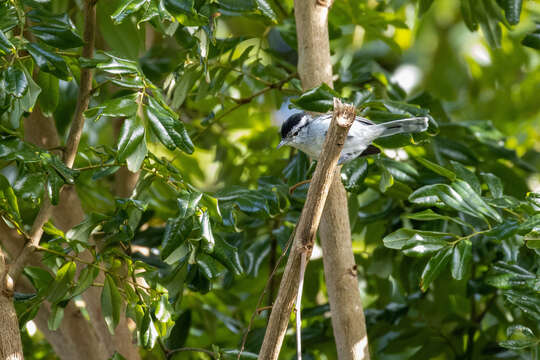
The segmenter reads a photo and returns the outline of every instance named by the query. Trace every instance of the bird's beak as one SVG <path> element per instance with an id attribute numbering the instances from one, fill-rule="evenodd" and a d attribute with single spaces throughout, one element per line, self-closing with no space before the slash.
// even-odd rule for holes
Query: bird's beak
<path id="1" fill-rule="evenodd" d="M 282 139 L 278 145 L 277 144 L 277 149 L 278 149 L 287 144 L 288 143 L 284 138 L 283 141 Z"/>

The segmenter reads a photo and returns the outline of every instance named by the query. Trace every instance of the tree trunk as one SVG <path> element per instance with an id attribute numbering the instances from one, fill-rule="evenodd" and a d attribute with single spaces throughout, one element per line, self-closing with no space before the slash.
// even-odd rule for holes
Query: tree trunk
<path id="1" fill-rule="evenodd" d="M 347 195 L 340 178 L 340 168 L 337 167 L 333 185 L 330 190 L 321 221 L 319 234 L 323 253 L 323 261 L 327 288 L 332 316 L 332 323 L 339 359 L 345 360 L 352 359 L 369 359 L 365 322 L 356 273 L 356 266 L 352 249 L 350 225 L 348 216 Z M 295 13 L 299 56 L 298 69 L 304 90 L 318 86 L 323 83 L 333 86 L 328 31 L 328 7 L 319 5 L 315 0 L 295 0 Z"/>
<path id="2" fill-rule="evenodd" d="M 23 354 L 18 322 L 17 315 L 14 306 L 12 297 L 13 291 L 13 285 L 10 278 L 8 276 L 4 254 L 2 249 L 0 247 L 0 360 L 23 360 Z"/>

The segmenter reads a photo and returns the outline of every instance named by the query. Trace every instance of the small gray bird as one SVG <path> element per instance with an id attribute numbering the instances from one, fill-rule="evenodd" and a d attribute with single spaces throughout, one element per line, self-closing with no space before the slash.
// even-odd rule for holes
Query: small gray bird
<path id="1" fill-rule="evenodd" d="M 356 117 L 350 129 L 339 160 L 339 164 L 342 164 L 358 157 L 380 153 L 380 149 L 370 144 L 376 139 L 401 133 L 424 132 L 428 127 L 428 117 L 416 117 L 397 120 L 379 124 L 376 124 L 367 119 L 360 117 Z M 319 158 L 328 129 L 332 118 L 332 113 L 325 114 L 313 117 L 306 113 L 302 112 L 291 115 L 282 125 L 281 130 L 281 141 L 278 146 L 288 145 L 296 148 L 304 152 L 311 157 L 315 159 Z"/>

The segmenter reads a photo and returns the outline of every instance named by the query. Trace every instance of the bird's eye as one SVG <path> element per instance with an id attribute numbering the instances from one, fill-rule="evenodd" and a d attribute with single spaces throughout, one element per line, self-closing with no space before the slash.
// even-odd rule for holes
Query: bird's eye
<path id="1" fill-rule="evenodd" d="M 300 131 L 295 131 L 293 134 L 293 136 L 297 136 L 299 132 Z"/>

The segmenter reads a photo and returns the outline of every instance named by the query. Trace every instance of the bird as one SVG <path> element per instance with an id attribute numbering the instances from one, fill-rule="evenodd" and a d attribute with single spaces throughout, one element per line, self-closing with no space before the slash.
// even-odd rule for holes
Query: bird
<path id="1" fill-rule="evenodd" d="M 380 153 L 380 149 L 371 144 L 376 138 L 391 136 L 396 134 L 422 132 L 427 129 L 429 121 L 427 117 L 414 117 L 391 121 L 384 123 L 377 124 L 363 117 L 356 116 L 347 136 L 338 164 L 343 164 L 362 156 L 372 155 Z M 285 120 L 281 127 L 281 140 L 277 148 L 287 145 L 299 149 L 314 159 L 319 159 L 323 145 L 332 117 L 332 113 L 329 113 L 313 116 L 305 112 L 300 112 L 292 115 Z"/>

